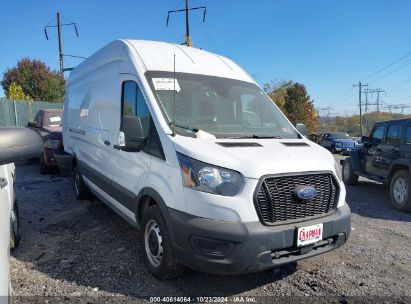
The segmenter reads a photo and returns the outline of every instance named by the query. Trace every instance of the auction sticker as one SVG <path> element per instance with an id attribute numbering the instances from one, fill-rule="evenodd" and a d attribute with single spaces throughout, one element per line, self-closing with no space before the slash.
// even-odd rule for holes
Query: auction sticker
<path id="1" fill-rule="evenodd" d="M 304 227 L 298 228 L 297 233 L 297 247 L 299 247 L 315 243 L 322 240 L 323 232 L 323 223 Z"/>
<path id="2" fill-rule="evenodd" d="M 179 92 L 181 90 L 177 79 L 171 78 L 152 78 L 153 83 L 156 91 L 167 90 L 171 90 L 171 91 L 175 89 L 176 92 Z"/>

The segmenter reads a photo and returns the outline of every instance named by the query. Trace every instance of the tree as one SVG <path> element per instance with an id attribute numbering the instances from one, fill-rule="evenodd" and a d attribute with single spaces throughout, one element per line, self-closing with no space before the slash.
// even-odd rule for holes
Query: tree
<path id="1" fill-rule="evenodd" d="M 51 70 L 45 63 L 35 59 L 24 58 L 17 62 L 17 66 L 8 69 L 4 72 L 1 84 L 5 92 L 9 91 L 10 86 L 14 83 L 22 88 L 24 94 L 34 100 L 40 100 L 54 102 L 63 102 L 65 81 L 63 76 L 59 72 Z"/>
<path id="2" fill-rule="evenodd" d="M 308 133 L 314 133 L 318 126 L 318 120 L 316 111 L 315 111 L 313 102 L 308 94 L 304 85 L 299 83 L 295 83 L 290 81 L 283 81 L 279 83 L 273 83 L 263 86 L 267 94 L 277 105 L 294 125 L 297 123 L 303 123 L 307 126 Z"/>
<path id="3" fill-rule="evenodd" d="M 24 94 L 22 87 L 18 85 L 14 82 L 13 81 L 6 92 L 6 97 L 9 99 L 18 100 L 22 100 L 31 101 L 32 99 L 28 96 Z"/>

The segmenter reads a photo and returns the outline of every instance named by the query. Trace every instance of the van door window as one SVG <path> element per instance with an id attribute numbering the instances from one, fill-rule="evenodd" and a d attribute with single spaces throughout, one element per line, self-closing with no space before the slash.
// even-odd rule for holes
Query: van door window
<path id="1" fill-rule="evenodd" d="M 393 147 L 398 147 L 400 144 L 399 132 L 400 126 L 399 124 L 393 124 L 389 126 L 387 133 L 386 141 L 386 145 L 395 146 Z"/>
<path id="2" fill-rule="evenodd" d="M 146 142 L 143 148 L 143 150 L 147 153 L 162 159 L 165 159 L 164 153 L 162 147 L 157 130 L 156 129 L 144 97 L 137 83 L 133 81 L 123 81 L 122 100 L 122 116 L 138 116 L 141 121 L 143 130 L 143 134 L 146 138 Z"/>
<path id="3" fill-rule="evenodd" d="M 122 102 L 122 116 L 136 116 L 140 117 L 142 124 L 144 134 L 146 137 L 149 135 L 150 127 L 151 116 L 148 108 L 144 98 L 136 82 L 132 81 L 126 81 L 123 83 Z"/>
<path id="4" fill-rule="evenodd" d="M 136 112 L 137 92 L 137 84 L 133 81 L 127 81 L 123 83 L 122 94 L 122 116 L 136 116 Z"/>

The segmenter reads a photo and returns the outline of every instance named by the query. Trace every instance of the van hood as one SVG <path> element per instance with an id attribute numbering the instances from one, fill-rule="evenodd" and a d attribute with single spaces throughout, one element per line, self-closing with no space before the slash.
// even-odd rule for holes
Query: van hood
<path id="1" fill-rule="evenodd" d="M 331 171 L 335 173 L 334 164 L 334 159 L 331 153 L 317 144 L 305 139 L 206 139 L 202 139 L 180 136 L 178 135 L 170 138 L 174 143 L 176 151 L 203 162 L 237 171 L 241 173 L 248 178 L 258 179 L 265 175 L 273 174 L 324 171 Z"/>

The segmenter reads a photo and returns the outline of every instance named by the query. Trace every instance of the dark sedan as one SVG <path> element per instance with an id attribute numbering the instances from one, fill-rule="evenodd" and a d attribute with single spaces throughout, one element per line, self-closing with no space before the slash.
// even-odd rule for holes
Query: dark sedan
<path id="1" fill-rule="evenodd" d="M 40 174 L 46 174 L 53 169 L 59 168 L 54 155 L 58 154 L 63 153 L 64 149 L 62 139 L 62 119 L 63 109 L 41 109 L 37 114 L 33 122 L 28 122 L 28 127 L 38 132 L 41 136 L 43 140 L 43 152 L 40 158 Z"/>

